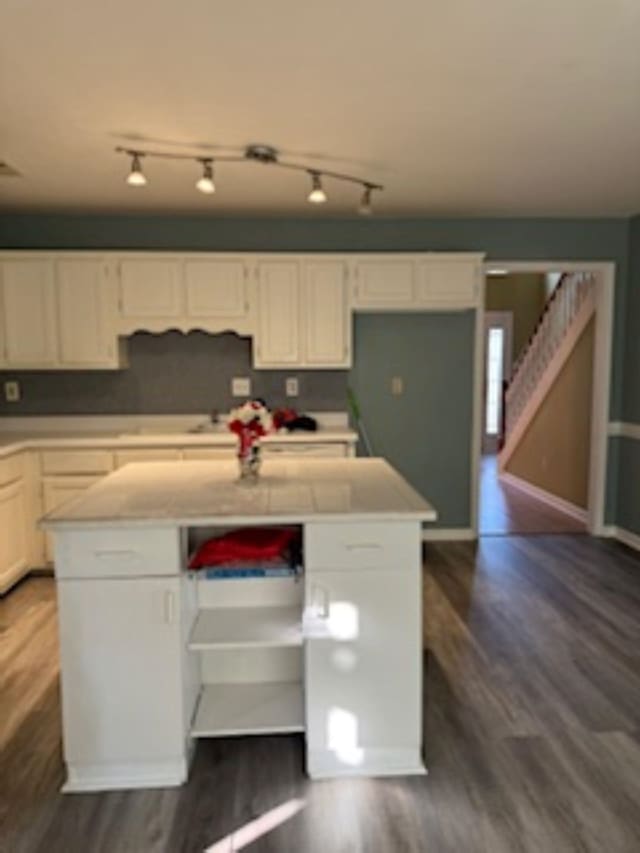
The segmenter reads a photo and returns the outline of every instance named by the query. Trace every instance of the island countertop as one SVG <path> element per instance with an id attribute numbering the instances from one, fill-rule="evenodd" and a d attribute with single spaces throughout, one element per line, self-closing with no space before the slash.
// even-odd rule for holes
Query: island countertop
<path id="1" fill-rule="evenodd" d="M 435 521 L 438 513 L 384 459 L 265 460 L 258 481 L 239 482 L 237 460 L 208 462 L 198 461 L 133 463 L 105 477 L 82 494 L 44 517 L 40 525 L 47 530 L 92 527 L 187 526 L 219 523 L 230 524 L 306 523 L 312 521 L 371 521 L 394 520 Z"/>

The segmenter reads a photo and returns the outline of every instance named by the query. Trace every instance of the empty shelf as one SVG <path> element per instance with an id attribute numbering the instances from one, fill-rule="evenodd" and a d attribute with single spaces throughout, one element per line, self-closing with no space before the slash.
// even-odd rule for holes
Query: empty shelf
<path id="1" fill-rule="evenodd" d="M 302 644 L 301 606 L 291 607 L 212 608 L 199 610 L 189 641 L 189 648 L 193 650 L 202 650 L 215 648 L 296 646 Z"/>
<path id="2" fill-rule="evenodd" d="M 292 682 L 203 685 L 191 733 L 194 737 L 225 736 L 254 734 L 295 732 L 304 731 L 304 707 L 301 683 Z"/>

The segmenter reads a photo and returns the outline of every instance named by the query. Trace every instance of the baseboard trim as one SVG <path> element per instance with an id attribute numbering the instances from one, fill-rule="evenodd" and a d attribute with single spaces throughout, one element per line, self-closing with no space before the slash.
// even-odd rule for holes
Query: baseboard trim
<path id="1" fill-rule="evenodd" d="M 603 537 L 613 538 L 625 545 L 635 550 L 640 551 L 640 535 L 626 529 L 613 525 L 608 525 L 603 528 L 602 533 Z"/>
<path id="2" fill-rule="evenodd" d="M 500 480 L 520 490 L 524 493 L 586 524 L 588 520 L 588 512 L 587 510 L 572 503 L 528 482 L 514 474 L 507 472 L 503 472 L 498 475 Z"/>
<path id="3" fill-rule="evenodd" d="M 477 533 L 471 528 L 455 527 L 457 528 L 424 528 L 422 534 L 423 541 L 471 541 L 477 539 Z"/>

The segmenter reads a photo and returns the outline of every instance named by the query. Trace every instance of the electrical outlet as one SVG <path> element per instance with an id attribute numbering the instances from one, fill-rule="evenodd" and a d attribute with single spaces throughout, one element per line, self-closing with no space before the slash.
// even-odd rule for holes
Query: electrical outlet
<path id="1" fill-rule="evenodd" d="M 5 401 L 10 402 L 17 402 L 21 399 L 20 385 L 18 381 L 6 381 L 4 384 L 4 391 Z"/>
<path id="2" fill-rule="evenodd" d="M 403 378 L 399 376 L 396 376 L 391 378 L 391 393 L 396 396 L 399 396 L 403 394 L 404 388 Z"/>
<path id="3" fill-rule="evenodd" d="M 297 377 L 288 377 L 285 382 L 285 389 L 287 397 L 297 397 L 299 393 L 299 382 Z"/>
<path id="4" fill-rule="evenodd" d="M 251 380 L 247 377 L 234 377 L 231 382 L 231 392 L 234 397 L 242 397 L 247 398 L 251 396 Z"/>

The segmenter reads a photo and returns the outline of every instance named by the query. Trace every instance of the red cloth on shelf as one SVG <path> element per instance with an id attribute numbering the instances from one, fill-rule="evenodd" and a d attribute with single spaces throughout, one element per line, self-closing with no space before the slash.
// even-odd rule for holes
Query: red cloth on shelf
<path id="1" fill-rule="evenodd" d="M 211 539 L 202 544 L 190 560 L 189 569 L 195 569 L 245 561 L 265 561 L 287 558 L 297 534 L 296 529 L 277 527 L 249 527 L 241 528 Z"/>

